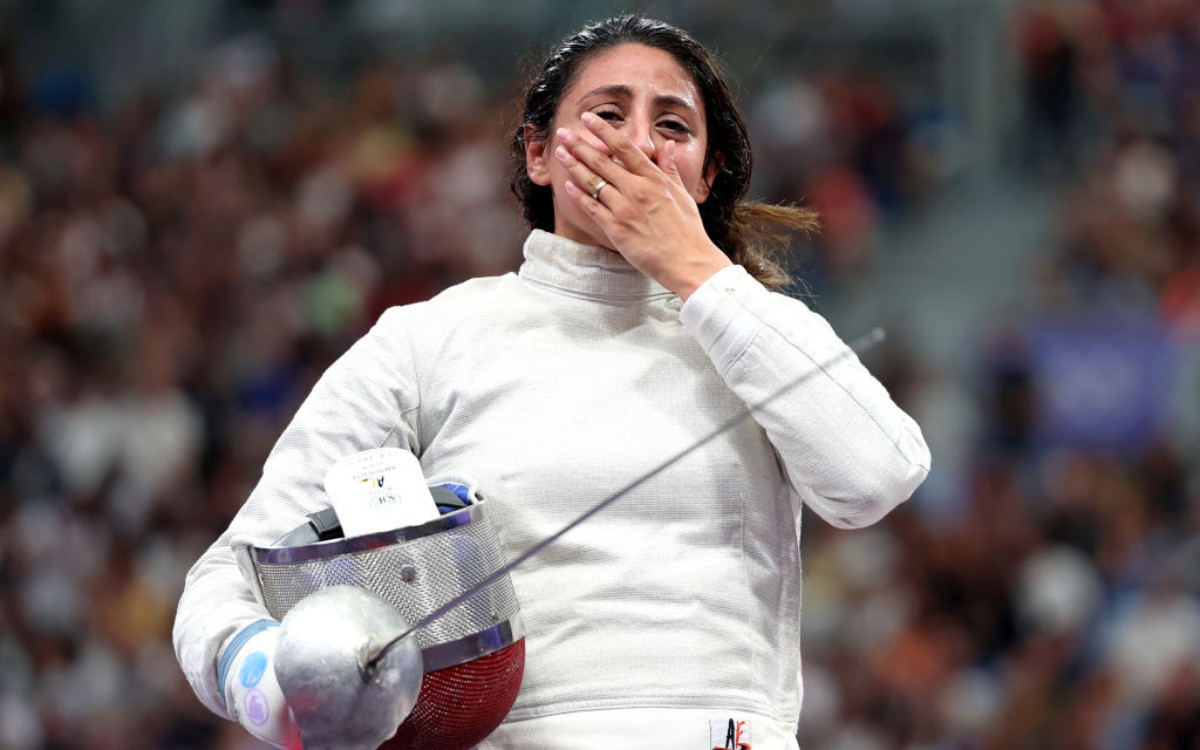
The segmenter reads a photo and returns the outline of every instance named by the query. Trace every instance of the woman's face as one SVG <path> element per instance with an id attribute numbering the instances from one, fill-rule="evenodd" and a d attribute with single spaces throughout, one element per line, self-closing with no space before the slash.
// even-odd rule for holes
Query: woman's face
<path id="1" fill-rule="evenodd" d="M 707 198 L 717 165 L 706 163 L 707 143 L 706 120 L 702 95 L 691 78 L 667 51 L 632 43 L 608 49 L 585 62 L 560 102 L 553 122 L 544 140 L 526 139 L 526 167 L 534 184 L 552 187 L 556 234 L 587 244 L 608 245 L 603 232 L 565 191 L 564 185 L 568 178 L 566 167 L 553 154 L 560 141 L 555 134 L 558 128 L 569 129 L 599 149 L 606 149 L 599 139 L 582 124 L 581 115 L 590 111 L 608 122 L 643 150 L 661 168 L 665 168 L 663 146 L 667 140 L 675 141 L 675 163 L 683 183 L 698 204 Z M 586 192 L 591 186 L 578 186 Z"/>

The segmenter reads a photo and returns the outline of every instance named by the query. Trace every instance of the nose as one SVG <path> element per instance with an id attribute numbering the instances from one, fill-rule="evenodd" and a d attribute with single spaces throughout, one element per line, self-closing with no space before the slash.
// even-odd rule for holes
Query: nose
<path id="1" fill-rule="evenodd" d="M 656 151 L 656 148 L 653 137 L 653 125 L 647 118 L 639 117 L 636 121 L 630 136 L 634 144 L 648 156 L 652 161 Z"/>

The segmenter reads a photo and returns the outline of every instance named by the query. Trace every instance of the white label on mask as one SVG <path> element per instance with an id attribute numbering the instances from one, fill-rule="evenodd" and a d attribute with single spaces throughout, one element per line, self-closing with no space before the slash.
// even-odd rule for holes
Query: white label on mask
<path id="1" fill-rule="evenodd" d="M 379 448 L 346 456 L 334 464 L 326 474 L 324 484 L 342 527 L 344 535 L 348 537 L 416 525 L 438 517 L 439 512 L 427 486 L 419 461 L 412 453 L 398 448 Z"/>

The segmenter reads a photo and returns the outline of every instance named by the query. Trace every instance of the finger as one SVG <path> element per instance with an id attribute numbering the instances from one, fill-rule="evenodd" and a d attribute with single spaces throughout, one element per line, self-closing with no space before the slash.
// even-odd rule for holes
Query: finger
<path id="1" fill-rule="evenodd" d="M 600 198 L 621 200 L 619 194 L 615 192 L 611 193 L 606 192 L 613 189 L 611 185 L 603 187 L 599 196 L 594 198 L 589 192 L 572 180 L 567 180 L 564 184 L 568 197 L 576 201 L 580 206 L 596 223 L 607 236 L 611 235 L 610 230 L 613 225 L 615 218 L 610 207 L 601 202 Z"/>
<path id="2" fill-rule="evenodd" d="M 676 153 L 676 141 L 668 140 L 664 144 L 660 151 L 659 164 L 660 169 L 670 177 L 674 181 L 682 183 L 682 179 L 679 173 L 675 159 Z"/>
<path id="3" fill-rule="evenodd" d="M 559 133 L 566 133 L 570 142 L 580 141 L 590 146 L 608 158 L 613 158 L 613 155 L 608 146 L 600 139 L 590 132 L 581 132 L 577 130 L 564 128 L 560 128 Z"/>
<path id="4" fill-rule="evenodd" d="M 603 152 L 577 134 L 565 129 L 560 129 L 557 134 L 562 144 L 555 152 L 557 157 L 572 171 L 573 176 L 578 177 L 577 184 L 584 188 L 593 184 L 597 176 L 604 179 L 610 183 L 620 185 L 624 183 L 623 178 L 630 173 L 625 166 L 615 161 L 613 157 Z"/>
<path id="5" fill-rule="evenodd" d="M 594 203 L 599 203 L 598 198 L 594 198 L 590 195 L 590 191 L 587 191 L 581 188 L 572 180 L 567 180 L 564 184 L 567 193 L 573 198 L 580 202 L 585 204 L 589 202 Z"/>
<path id="6" fill-rule="evenodd" d="M 597 210 L 603 209 L 610 215 L 620 206 L 624 205 L 624 198 L 614 185 L 598 177 L 593 177 L 588 181 L 581 181 L 570 178 L 564 183 L 567 192 L 580 202 L 591 212 L 592 203 Z"/>
<path id="7" fill-rule="evenodd" d="M 658 165 L 676 189 L 689 194 L 695 201 L 696 197 L 684 184 L 683 179 L 678 169 L 676 158 L 678 143 L 672 140 L 668 140 L 664 143 L 659 152 Z"/>
<path id="8" fill-rule="evenodd" d="M 635 174 L 646 176 L 653 175 L 657 167 L 647 154 L 627 137 L 607 122 L 593 113 L 585 112 L 582 116 L 582 120 L 585 126 L 603 142 L 612 152 L 614 157 L 622 162 L 629 171 Z"/>
<path id="9" fill-rule="evenodd" d="M 602 174 L 591 169 L 572 154 L 563 145 L 555 148 L 555 155 L 567 169 L 569 180 L 591 197 L 598 198 L 597 186 L 603 184 L 602 191 L 611 196 L 619 191 L 618 186 Z M 618 165 L 617 170 L 622 171 Z"/>

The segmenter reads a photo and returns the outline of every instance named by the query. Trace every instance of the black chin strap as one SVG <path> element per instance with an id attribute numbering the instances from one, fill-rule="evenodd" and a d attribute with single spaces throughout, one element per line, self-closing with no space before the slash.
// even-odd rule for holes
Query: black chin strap
<path id="1" fill-rule="evenodd" d="M 272 546 L 279 547 L 303 546 L 320 541 L 343 538 L 344 534 L 334 507 L 330 506 L 308 515 L 308 522 L 296 528 L 275 542 Z M 442 486 L 429 487 L 433 500 L 443 514 L 468 507 L 471 503 L 463 499 L 450 488 Z"/>

